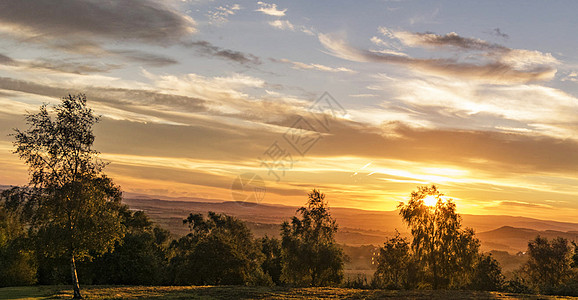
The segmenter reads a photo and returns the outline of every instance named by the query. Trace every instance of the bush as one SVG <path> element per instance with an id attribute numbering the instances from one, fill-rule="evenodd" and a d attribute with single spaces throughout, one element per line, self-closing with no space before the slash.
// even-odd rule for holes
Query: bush
<path id="1" fill-rule="evenodd" d="M 191 232 L 186 236 L 172 243 L 171 247 L 173 254 L 170 264 L 173 283 L 177 284 L 212 285 L 273 285 L 270 277 L 264 273 L 261 267 L 264 257 L 246 225 L 242 221 L 226 215 L 209 212 L 206 220 L 202 214 L 192 214 L 183 222 L 189 225 Z"/>
<path id="2" fill-rule="evenodd" d="M 503 289 L 505 278 L 502 273 L 501 268 L 498 262 L 490 255 L 486 255 L 482 254 L 478 259 L 475 268 L 474 274 L 472 280 L 470 284 L 470 288 L 475 290 L 492 291 L 497 291 Z"/>
<path id="3" fill-rule="evenodd" d="M 6 286 L 29 285 L 36 283 L 37 279 L 36 276 L 37 270 L 36 261 L 32 251 L 28 250 L 26 246 L 27 240 L 22 224 L 16 217 L 5 209 L 3 205 L 0 205 L 0 287 Z"/>

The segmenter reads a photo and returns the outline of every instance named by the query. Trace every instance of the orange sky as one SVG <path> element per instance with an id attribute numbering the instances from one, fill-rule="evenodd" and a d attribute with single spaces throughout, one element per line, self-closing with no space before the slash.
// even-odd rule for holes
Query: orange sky
<path id="1" fill-rule="evenodd" d="M 27 169 L 12 152 L 11 128 L 26 128 L 22 118 L 27 111 L 34 112 L 43 103 L 55 104 L 68 93 L 85 92 L 94 111 L 103 117 L 95 129 L 95 148 L 110 165 L 105 170 L 127 193 L 204 200 L 233 201 L 232 184 L 241 174 L 254 174 L 263 179 L 266 189 L 262 202 L 297 206 L 305 203 L 307 191 L 317 187 L 326 193 L 331 205 L 376 210 L 392 210 L 418 186 L 434 184 L 455 201 L 462 213 L 515 215 L 573 222 L 578 214 L 578 63 L 574 8 L 552 3 L 534 3 L 523 12 L 513 3 L 504 3 L 499 14 L 487 13 L 496 9 L 490 3 L 464 3 L 462 8 L 447 3 L 374 1 L 359 5 L 348 2 L 292 2 L 239 4 L 223 1 L 164 1 L 144 0 L 129 8 L 109 1 L 94 3 L 81 0 L 73 4 L 82 15 L 73 19 L 64 17 L 71 8 L 57 5 L 41 19 L 34 16 L 34 8 L 15 3 L 0 13 L 0 185 L 26 184 Z"/>

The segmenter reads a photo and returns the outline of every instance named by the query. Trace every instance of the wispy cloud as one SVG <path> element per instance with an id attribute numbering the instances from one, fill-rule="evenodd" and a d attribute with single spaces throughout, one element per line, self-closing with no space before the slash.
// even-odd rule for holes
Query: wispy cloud
<path id="1" fill-rule="evenodd" d="M 208 16 L 211 23 L 216 24 L 223 24 L 227 22 L 230 15 L 235 15 L 236 11 L 239 11 L 241 8 L 239 4 L 231 4 L 233 5 L 228 5 L 220 6 L 208 12 L 207 16 Z"/>
<path id="2" fill-rule="evenodd" d="M 243 64 L 260 64 L 261 62 L 257 56 L 250 54 L 228 49 L 225 49 L 214 45 L 207 41 L 196 41 L 185 44 L 196 49 L 199 53 L 203 55 L 217 57 Z"/>
<path id="3" fill-rule="evenodd" d="M 17 64 L 17 62 L 11 58 L 5 55 L 1 54 L 0 55 L 0 64 L 3 65 L 13 65 Z"/>
<path id="4" fill-rule="evenodd" d="M 278 17 L 285 16 L 285 11 L 286 13 L 287 9 L 283 9 L 283 10 L 278 9 L 276 4 L 270 4 L 262 2 L 258 2 L 259 8 L 255 11 L 261 12 L 265 14 Z"/>
<path id="5" fill-rule="evenodd" d="M 388 101 L 383 103 L 385 109 L 389 111 L 398 111 L 410 119 L 405 121 L 425 121 L 436 126 L 476 130 L 514 132 L 562 138 L 574 138 L 578 122 L 575 117 L 578 112 L 578 99 L 571 95 L 560 90 L 535 84 L 501 85 L 493 85 L 474 83 L 467 80 L 451 79 L 429 76 L 395 78 L 384 76 L 375 76 L 382 83 L 371 86 L 373 90 L 388 94 Z"/>
<path id="6" fill-rule="evenodd" d="M 416 33 L 404 31 L 394 31 L 380 26 L 379 31 L 388 36 L 396 38 L 406 45 L 413 47 L 419 46 L 440 47 L 451 47 L 469 50 L 490 51 L 507 51 L 511 49 L 497 44 L 489 43 L 483 40 L 475 38 L 468 38 L 460 36 L 454 32 L 449 33 L 444 35 L 440 35 L 432 33 Z"/>
<path id="7" fill-rule="evenodd" d="M 293 31 L 295 30 L 295 26 L 290 22 L 287 20 L 275 20 L 273 21 L 269 21 L 268 24 L 275 28 L 282 30 L 288 30 Z"/>
<path id="8" fill-rule="evenodd" d="M 293 61 L 286 59 L 281 59 L 279 60 L 273 60 L 283 63 L 291 64 L 293 69 L 310 70 L 315 70 L 319 71 L 337 73 L 337 72 L 356 73 L 356 71 L 343 67 L 331 67 L 320 64 L 311 63 L 311 64 Z"/>
<path id="9" fill-rule="evenodd" d="M 522 83 L 541 80 L 549 80 L 555 75 L 556 69 L 551 65 L 554 61 L 543 55 L 536 57 L 536 53 L 523 50 L 516 52 L 523 57 L 517 57 L 510 55 L 498 56 L 498 59 L 491 59 L 484 63 L 467 62 L 454 58 L 425 59 L 359 49 L 351 46 L 343 39 L 331 35 L 319 34 L 319 39 L 323 46 L 333 55 L 348 60 L 362 62 L 376 62 L 403 65 L 414 70 L 428 73 L 433 75 L 466 78 L 483 82 L 498 84 Z M 456 44 L 463 40 L 449 38 L 446 43 L 441 45 Z M 466 44 L 467 45 L 481 47 L 485 44 Z M 415 43 L 428 43 L 427 41 L 419 40 Z M 509 50 L 506 54 L 512 54 Z"/>
<path id="10" fill-rule="evenodd" d="M 578 82 L 578 72 L 572 71 L 574 72 L 571 72 L 562 78 L 561 81 L 565 81 Z"/>

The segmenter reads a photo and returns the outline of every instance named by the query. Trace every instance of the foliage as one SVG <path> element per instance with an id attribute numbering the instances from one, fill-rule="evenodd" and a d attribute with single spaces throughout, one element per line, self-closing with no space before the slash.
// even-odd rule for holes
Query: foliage
<path id="1" fill-rule="evenodd" d="M 411 249 L 419 268 L 422 282 L 431 285 L 433 289 L 444 288 L 459 288 L 468 284 L 472 276 L 477 258 L 480 241 L 474 236 L 474 232 L 471 228 L 461 229 L 461 218 L 456 212 L 456 207 L 451 199 L 445 199 L 442 193 L 438 191 L 436 186 L 430 186 L 418 187 L 418 192 L 412 192 L 411 197 L 407 204 L 401 203 L 398 207 L 403 220 L 410 228 L 413 239 L 411 245 Z M 433 206 L 429 206 L 424 203 L 424 198 L 431 195 L 437 199 L 437 203 Z"/>
<path id="2" fill-rule="evenodd" d="M 373 286 L 381 288 L 394 289 L 408 288 L 414 283 L 411 277 L 415 277 L 415 263 L 410 251 L 410 245 L 407 239 L 401 237 L 398 231 L 393 238 L 387 238 L 383 246 L 379 248 L 377 253 L 374 257 L 374 262 L 377 266 L 377 269 L 374 274 L 373 282 Z"/>
<path id="3" fill-rule="evenodd" d="M 145 213 L 141 211 L 132 212 L 124 205 L 120 211 L 123 225 L 128 229 L 122 240 L 117 242 L 113 251 L 105 254 L 91 262 L 82 265 L 80 273 L 85 274 L 83 282 L 88 282 L 94 284 L 126 284 L 131 285 L 142 284 L 151 285 L 167 283 L 168 253 L 168 245 L 170 241 L 170 232 L 154 225 Z"/>
<path id="4" fill-rule="evenodd" d="M 519 272 L 515 272 L 513 279 L 506 281 L 505 286 L 504 284 L 504 289 L 506 292 L 515 293 L 529 294 L 534 292 L 529 286 L 528 282 L 523 274 L 519 274 Z"/>
<path id="5" fill-rule="evenodd" d="M 528 251 L 529 259 L 524 269 L 528 277 L 530 282 L 538 291 L 547 293 L 555 290 L 569 280 L 571 276 L 572 250 L 567 239 L 559 237 L 550 241 L 546 238 L 538 236 L 533 240 L 529 241 L 528 246 Z"/>
<path id="6" fill-rule="evenodd" d="M 26 115 L 26 120 L 29 127 L 26 131 L 15 130 L 15 153 L 28 164 L 30 176 L 29 188 L 21 190 L 20 197 L 22 210 L 29 213 L 29 220 L 37 246 L 37 251 L 47 257 L 60 257 L 67 256 L 70 260 L 75 296 L 81 298 L 76 277 L 76 260 L 90 259 L 113 249 L 115 242 L 123 237 L 123 228 L 117 213 L 121 197 L 120 189 L 102 171 L 104 165 L 97 157 L 98 153 L 91 148 L 95 138 L 91 127 L 99 120 L 86 105 L 86 98 L 83 94 L 65 96 L 59 105 L 53 107 L 54 117 L 45 104 L 41 106 L 39 113 Z"/>
<path id="7" fill-rule="evenodd" d="M 5 286 L 27 285 L 36 283 L 36 263 L 32 251 L 26 249 L 26 234 L 22 224 L 17 217 L 5 209 L 4 205 L 0 203 L 0 287 Z"/>
<path id="8" fill-rule="evenodd" d="M 572 246 L 574 249 L 573 253 L 572 254 L 572 263 L 571 267 L 574 268 L 578 268 L 578 244 L 576 244 L 576 241 L 572 241 Z"/>
<path id="9" fill-rule="evenodd" d="M 339 284 L 343 278 L 343 270 L 344 258 L 343 251 L 335 241 L 335 234 L 338 229 L 336 222 L 331 216 L 324 194 L 315 189 L 308 195 L 307 206 L 299 208 L 297 212 L 301 217 L 293 217 L 291 223 L 284 222 L 281 229 L 283 266 L 282 273 L 282 280 L 291 284 L 310 286 L 323 286 Z"/>
<path id="10" fill-rule="evenodd" d="M 265 273 L 270 276 L 274 284 L 279 285 L 281 284 L 282 262 L 282 253 L 280 240 L 276 238 L 272 238 L 265 236 L 257 241 L 261 251 L 264 255 L 264 259 L 262 264 L 262 268 Z"/>
<path id="11" fill-rule="evenodd" d="M 471 282 L 469 286 L 472 289 L 476 290 L 493 291 L 497 291 L 502 290 L 505 283 L 505 278 L 503 274 L 500 266 L 498 262 L 490 255 L 479 255 L 475 268 L 474 274 Z"/>
<path id="12" fill-rule="evenodd" d="M 171 260 L 171 272 L 174 284 L 218 285 L 227 284 L 272 285 L 271 278 L 263 273 L 261 266 L 264 258 L 254 240 L 251 232 L 243 222 L 231 216 L 209 212 L 207 218 L 200 214 L 191 214 L 183 222 L 189 226 L 191 232 L 186 236 L 172 243 L 173 256 Z"/>

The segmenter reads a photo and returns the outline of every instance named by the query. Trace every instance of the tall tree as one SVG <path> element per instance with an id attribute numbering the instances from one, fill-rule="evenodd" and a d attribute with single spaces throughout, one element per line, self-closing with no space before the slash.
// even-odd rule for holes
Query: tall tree
<path id="1" fill-rule="evenodd" d="M 477 258 L 480 243 L 471 228 L 461 229 L 461 218 L 456 212 L 456 207 L 451 199 L 446 199 L 436 186 L 430 186 L 418 187 L 418 191 L 412 192 L 411 197 L 407 204 L 401 203 L 398 207 L 403 220 L 410 227 L 413 238 L 411 245 L 412 250 L 422 271 L 423 278 L 430 283 L 434 289 L 452 287 L 460 287 L 466 284 L 472 275 Z M 425 201 L 426 197 L 435 197 L 435 205 L 427 205 Z"/>
<path id="2" fill-rule="evenodd" d="M 118 209 L 121 198 L 121 190 L 102 171 L 105 164 L 98 159 L 98 153 L 92 147 L 94 141 L 93 126 L 98 120 L 86 103 L 85 94 L 65 96 L 50 112 L 47 105 L 42 105 L 38 113 L 26 115 L 26 120 L 29 127 L 26 131 L 15 130 L 15 152 L 29 167 L 30 180 L 28 188 L 19 190 L 26 196 L 18 197 L 26 203 L 21 203 L 30 214 L 30 222 L 41 248 L 47 256 L 68 256 L 75 298 L 82 298 L 77 278 L 76 262 L 111 250 L 116 242 L 123 237 L 123 227 L 118 216 Z"/>
<path id="3" fill-rule="evenodd" d="M 290 223 L 286 222 L 282 223 L 282 253 L 283 261 L 282 278 L 292 284 L 317 286 L 338 284 L 343 280 L 343 273 L 344 256 L 342 248 L 335 242 L 335 235 L 338 229 L 336 222 L 331 216 L 324 194 L 315 189 L 308 194 L 309 198 L 305 207 L 301 207 L 297 211 L 301 218 L 295 216 Z"/>

